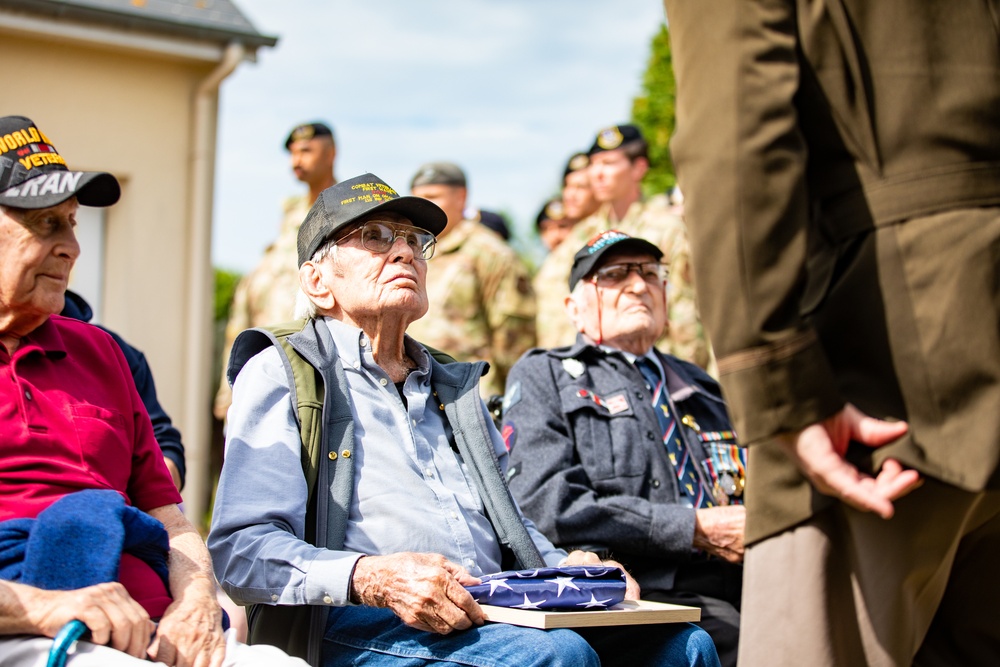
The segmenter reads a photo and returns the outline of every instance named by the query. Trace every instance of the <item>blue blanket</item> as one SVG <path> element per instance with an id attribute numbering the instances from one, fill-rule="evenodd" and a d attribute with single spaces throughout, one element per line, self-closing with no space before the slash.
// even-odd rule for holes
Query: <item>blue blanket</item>
<path id="1" fill-rule="evenodd" d="M 73 590 L 101 583 L 118 581 L 120 559 L 123 552 L 134 555 L 149 564 L 169 589 L 167 562 L 169 543 L 163 524 L 142 511 L 126 505 L 121 495 L 111 490 L 84 490 L 63 497 L 44 510 L 34 519 L 16 519 L 0 522 L 0 579 L 15 581 L 47 590 Z"/>

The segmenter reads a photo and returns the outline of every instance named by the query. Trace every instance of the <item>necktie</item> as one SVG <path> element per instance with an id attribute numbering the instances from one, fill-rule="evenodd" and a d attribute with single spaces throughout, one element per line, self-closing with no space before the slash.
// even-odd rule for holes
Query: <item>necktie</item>
<path id="1" fill-rule="evenodd" d="M 635 363 L 645 379 L 652 396 L 651 402 L 661 428 L 662 439 L 675 470 L 682 503 L 695 508 L 712 507 L 711 497 L 703 486 L 697 473 L 696 464 L 678 431 L 677 422 L 670 413 L 666 387 L 659 370 L 653 362 L 647 358 L 638 358 Z"/>

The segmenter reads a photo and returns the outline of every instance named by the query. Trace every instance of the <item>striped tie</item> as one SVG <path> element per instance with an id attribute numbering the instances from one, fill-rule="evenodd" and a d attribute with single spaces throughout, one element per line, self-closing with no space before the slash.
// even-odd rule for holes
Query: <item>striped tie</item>
<path id="1" fill-rule="evenodd" d="M 645 379 L 652 396 L 652 405 L 661 429 L 663 442 L 667 450 L 669 459 L 675 470 L 682 503 L 695 508 L 704 508 L 713 506 L 712 497 L 704 488 L 697 473 L 696 464 L 678 431 L 677 422 L 670 413 L 665 384 L 659 370 L 653 362 L 647 358 L 638 358 L 635 363 Z"/>

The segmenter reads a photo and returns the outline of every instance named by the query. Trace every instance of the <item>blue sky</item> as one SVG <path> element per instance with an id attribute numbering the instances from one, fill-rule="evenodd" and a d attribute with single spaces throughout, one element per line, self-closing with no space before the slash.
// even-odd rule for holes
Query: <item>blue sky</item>
<path id="1" fill-rule="evenodd" d="M 639 91 L 652 37 L 663 20 L 663 5 L 655 0 L 446 0 L 359 2 L 319 0 L 234 0 L 260 32 L 280 37 L 276 48 L 259 50 L 257 63 L 244 63 L 221 86 L 212 261 L 218 266 L 244 271 L 251 269 L 279 229 L 281 199 L 304 190 L 291 174 L 282 143 L 289 129 L 302 120 L 323 119 L 334 125 L 338 146 L 336 177 L 343 180 L 370 170 L 403 193 L 421 162 L 446 159 L 460 164 L 468 175 L 470 204 L 512 214 L 520 234 L 526 237 L 544 200 L 557 190 L 565 161 L 575 150 L 587 148 L 600 127 L 628 120 L 632 99 Z"/>

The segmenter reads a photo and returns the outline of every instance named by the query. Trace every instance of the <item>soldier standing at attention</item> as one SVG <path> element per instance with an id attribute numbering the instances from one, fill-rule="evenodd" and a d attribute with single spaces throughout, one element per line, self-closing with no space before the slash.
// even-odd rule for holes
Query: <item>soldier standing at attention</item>
<path id="1" fill-rule="evenodd" d="M 426 316 L 410 325 L 411 334 L 426 344 L 446 352 L 460 361 L 485 360 L 490 362 L 490 370 L 480 385 L 483 398 L 503 393 L 507 372 L 521 354 L 535 345 L 535 326 L 536 304 L 527 269 L 515 253 L 499 236 L 476 221 L 466 219 L 464 215 L 467 193 L 467 181 L 464 173 L 457 165 L 447 162 L 433 162 L 420 166 L 411 182 L 412 195 L 431 200 L 447 213 L 447 226 L 439 235 L 434 264 L 427 277 L 427 289 L 431 306 Z"/>
<path id="2" fill-rule="evenodd" d="M 649 168 L 646 142 L 636 125 L 622 124 L 599 131 L 588 153 L 590 163 L 587 170 L 594 196 L 599 205 L 598 211 L 575 226 L 569 238 L 546 257 L 535 279 L 535 286 L 545 285 L 544 291 L 539 291 L 539 312 L 547 315 L 562 314 L 574 252 L 596 234 L 614 228 L 632 236 L 644 238 L 655 244 L 664 254 L 664 263 L 670 267 L 668 304 L 669 310 L 668 324 L 664 334 L 657 342 L 657 347 L 667 353 L 700 366 L 713 374 L 714 362 L 699 319 L 691 276 L 689 245 L 682 219 L 672 211 L 667 195 L 643 196 L 641 188 L 642 180 Z M 538 342 L 540 347 L 549 348 L 573 344 L 577 332 L 568 317 L 549 317 L 538 320 Z"/>
<path id="3" fill-rule="evenodd" d="M 216 395 L 213 412 L 218 419 L 224 420 L 231 401 L 231 390 L 225 377 L 226 365 L 233 342 L 238 334 L 248 328 L 287 321 L 293 318 L 298 285 L 296 240 L 299 227 L 312 205 L 323 190 L 335 184 L 334 167 L 336 148 L 333 132 L 329 125 L 319 121 L 301 124 L 292 129 L 285 141 L 285 147 L 289 154 L 292 169 L 297 179 L 309 187 L 309 193 L 288 198 L 283 204 L 284 216 L 277 240 L 266 249 L 258 265 L 240 281 L 235 292 L 226 329 L 223 351 L 222 378 Z"/>

